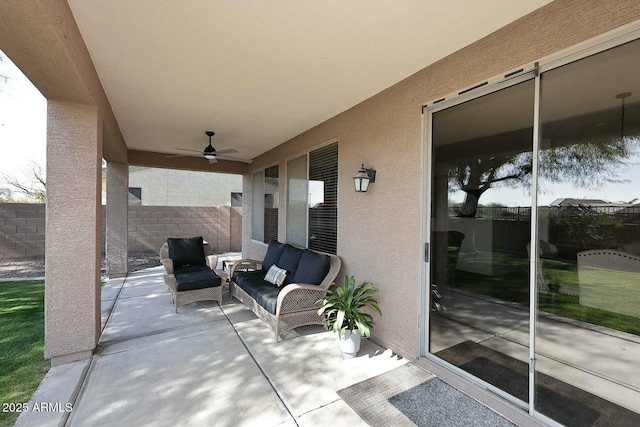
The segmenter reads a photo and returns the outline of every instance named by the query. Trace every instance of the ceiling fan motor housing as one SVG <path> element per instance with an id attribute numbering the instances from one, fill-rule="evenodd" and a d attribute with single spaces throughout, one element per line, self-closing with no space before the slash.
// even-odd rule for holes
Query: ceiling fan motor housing
<path id="1" fill-rule="evenodd" d="M 211 144 L 211 139 L 214 134 L 215 136 L 215 133 L 211 131 L 206 131 L 205 133 L 209 138 L 209 145 L 204 149 L 203 153 L 205 158 L 211 160 L 216 159 L 217 155 L 216 157 L 215 149 Z"/>

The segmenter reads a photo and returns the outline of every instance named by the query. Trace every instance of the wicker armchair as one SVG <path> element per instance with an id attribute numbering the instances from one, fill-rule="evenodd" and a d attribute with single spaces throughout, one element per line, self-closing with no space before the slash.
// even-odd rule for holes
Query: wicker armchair
<path id="1" fill-rule="evenodd" d="M 323 318 L 316 313 L 320 306 L 319 301 L 324 297 L 337 276 L 341 266 L 341 259 L 336 255 L 322 253 L 330 257 L 329 271 L 320 284 L 291 283 L 287 285 L 278 293 L 275 314 L 273 314 L 264 308 L 252 297 L 233 281 L 236 272 L 243 271 L 260 270 L 259 264 L 253 260 L 240 260 L 232 265 L 230 271 L 230 293 L 254 312 L 275 333 L 277 342 L 280 335 L 298 327 L 315 324 L 324 325 Z"/>
<path id="2" fill-rule="evenodd" d="M 217 280 L 212 281 L 213 285 L 208 287 L 192 290 L 182 291 L 178 289 L 178 282 L 176 276 L 181 271 L 176 271 L 173 260 L 169 256 L 168 244 L 166 242 L 161 248 L 159 253 L 161 261 L 167 273 L 163 278 L 172 294 L 176 314 L 180 306 L 194 302 L 206 300 L 210 300 L 222 302 L 222 288 L 220 279 L 216 274 Z M 209 245 L 205 243 L 204 246 L 206 266 L 203 266 L 202 270 L 210 269 L 213 272 L 217 266 L 218 256 L 209 254 Z"/>

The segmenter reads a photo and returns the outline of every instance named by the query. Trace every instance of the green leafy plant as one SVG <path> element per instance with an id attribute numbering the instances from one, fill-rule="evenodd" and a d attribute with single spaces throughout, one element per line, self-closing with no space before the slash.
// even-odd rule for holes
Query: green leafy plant
<path id="1" fill-rule="evenodd" d="M 372 296 L 378 290 L 376 286 L 369 282 L 364 282 L 359 285 L 355 286 L 355 278 L 352 276 L 344 276 L 344 285 L 341 287 L 336 287 L 335 291 L 329 290 L 325 298 L 319 302 L 323 305 L 318 311 L 318 315 L 325 315 L 325 323 L 327 328 L 337 332 L 341 336 L 348 330 L 359 330 L 362 336 L 370 338 L 371 330 L 374 324 L 372 315 L 362 310 L 368 307 L 378 312 L 381 316 L 381 311 L 378 305 L 378 301 Z"/>

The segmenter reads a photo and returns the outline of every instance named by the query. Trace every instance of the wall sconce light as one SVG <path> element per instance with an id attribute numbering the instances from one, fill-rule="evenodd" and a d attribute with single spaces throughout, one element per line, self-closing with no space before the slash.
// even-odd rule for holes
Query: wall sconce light
<path id="1" fill-rule="evenodd" d="M 376 171 L 372 168 L 366 169 L 363 163 L 357 176 L 353 177 L 356 192 L 367 192 L 369 184 L 375 182 Z"/>

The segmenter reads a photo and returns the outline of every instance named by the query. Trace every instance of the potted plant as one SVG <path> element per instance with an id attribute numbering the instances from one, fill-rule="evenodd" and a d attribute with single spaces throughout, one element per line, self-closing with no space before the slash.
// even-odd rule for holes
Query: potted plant
<path id="1" fill-rule="evenodd" d="M 356 286 L 354 276 L 344 276 L 344 286 L 335 288 L 335 291 L 328 290 L 326 297 L 320 301 L 323 306 L 317 311 L 320 316 L 324 315 L 325 323 L 327 328 L 337 332 L 340 351 L 345 359 L 355 357 L 360 348 L 360 336 L 369 337 L 374 324 L 372 315 L 362 310 L 368 306 L 382 315 L 377 300 L 371 296 L 378 290 L 371 282 L 364 282 Z"/>

